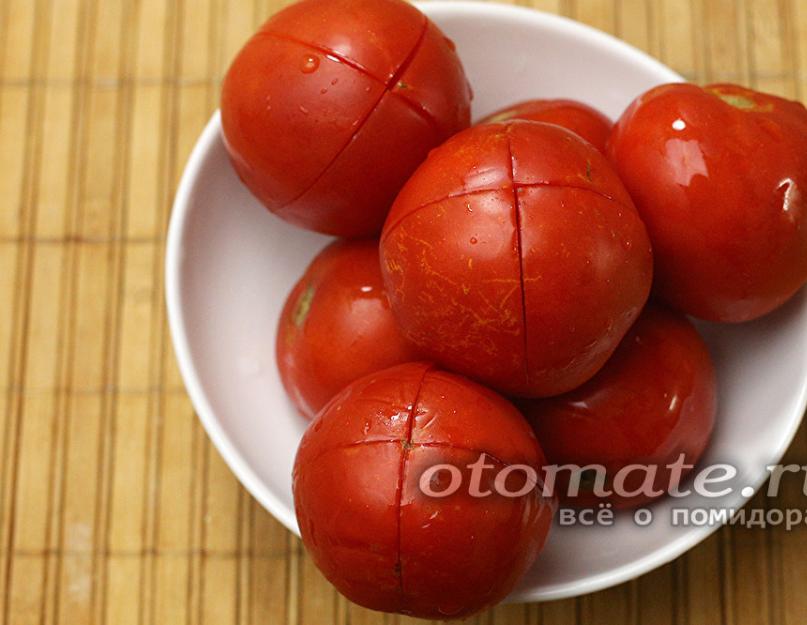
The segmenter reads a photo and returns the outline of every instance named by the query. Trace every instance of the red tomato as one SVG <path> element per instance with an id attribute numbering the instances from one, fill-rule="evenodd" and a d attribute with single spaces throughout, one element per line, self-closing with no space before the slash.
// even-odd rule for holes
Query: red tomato
<path id="1" fill-rule="evenodd" d="M 502 109 L 482 119 L 479 123 L 492 123 L 518 119 L 551 123 L 561 126 L 575 133 L 590 143 L 600 151 L 605 152 L 606 143 L 612 128 L 612 123 L 607 117 L 597 110 L 581 102 L 564 99 L 557 99 L 545 100 L 537 99 L 522 102 Z"/>
<path id="2" fill-rule="evenodd" d="M 464 617 L 503 599 L 538 556 L 551 525 L 554 503 L 544 498 L 534 482 L 523 480 L 507 488 L 513 492 L 526 485 L 527 492 L 514 497 L 497 494 L 495 480 L 508 465 L 528 466 L 539 474 L 545 459 L 527 422 L 510 403 L 484 387 L 426 364 L 415 363 L 398 366 L 361 379 L 339 393 L 318 416 L 304 436 L 295 461 L 293 482 L 296 514 L 304 543 L 320 571 L 348 598 L 365 607 L 429 618 Z M 491 491 L 486 497 L 473 497 L 468 466 L 481 458 L 490 465 L 480 476 L 480 492 Z M 462 474 L 461 485 L 451 492 L 453 478 L 448 472 L 429 473 L 437 465 L 450 465 Z M 426 494 L 420 484 L 423 479 L 434 493 L 447 493 L 443 498 Z"/>
<path id="3" fill-rule="evenodd" d="M 605 467 L 605 488 L 612 489 L 613 479 L 621 468 L 634 463 L 658 467 L 652 489 L 664 491 L 669 486 L 671 471 L 665 467 L 684 454 L 684 462 L 694 466 L 708 443 L 713 427 L 716 409 L 716 386 L 714 370 L 707 348 L 697 332 L 683 315 L 655 306 L 648 306 L 604 368 L 586 384 L 562 396 L 540 400 L 522 400 L 521 408 L 533 426 L 551 463 L 561 465 L 569 463 L 583 467 L 593 463 Z M 576 498 L 565 498 L 567 480 L 557 481 L 561 488 L 554 492 L 569 504 L 588 506 L 607 500 L 619 507 L 635 506 L 654 498 L 642 495 L 600 498 L 584 487 Z M 638 489 L 646 476 L 643 471 L 625 473 L 627 491 Z"/>
<path id="4" fill-rule="evenodd" d="M 702 88 L 687 83 L 657 87 L 638 98 L 620 118 L 609 141 L 609 153 L 645 221 L 654 249 L 657 273 L 656 289 L 665 300 L 687 313 L 709 320 L 735 322 L 756 318 L 780 306 L 807 281 L 807 111 L 802 104 L 731 85 L 715 85 Z"/>
<path id="5" fill-rule="evenodd" d="M 433 151 L 400 193 L 389 215 L 381 240 L 382 271 L 391 303 L 405 334 L 427 354 L 444 366 L 513 395 L 548 396 L 571 390 L 591 377 L 605 363 L 643 307 L 651 285 L 652 256 L 646 233 L 625 189 L 601 153 L 574 134 L 553 124 L 514 121 L 470 127 Z"/>
<path id="6" fill-rule="evenodd" d="M 224 135 L 233 164 L 242 180 L 271 211 L 296 225 L 326 233 L 353 237 L 377 234 L 398 190 L 432 147 L 469 124 L 471 92 L 452 42 L 417 9 L 400 0 L 303 0 L 277 13 L 267 21 L 236 57 L 224 81 L 221 106 Z"/>
<path id="7" fill-rule="evenodd" d="M 288 297 L 279 321 L 276 346 L 277 360 L 282 382 L 293 403 L 305 417 L 312 418 L 340 390 L 358 378 L 390 366 L 418 359 L 418 351 L 402 334 L 391 311 L 380 273 L 377 240 L 335 242 L 328 246 L 314 259 Z"/>

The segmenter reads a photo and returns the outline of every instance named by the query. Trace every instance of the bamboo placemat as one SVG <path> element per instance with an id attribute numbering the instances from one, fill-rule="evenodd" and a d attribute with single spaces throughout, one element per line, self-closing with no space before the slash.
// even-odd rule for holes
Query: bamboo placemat
<path id="1" fill-rule="evenodd" d="M 195 418 L 174 364 L 163 306 L 163 240 L 172 196 L 189 151 L 217 102 L 220 79 L 231 57 L 257 24 L 283 3 L 269 0 L 0 0 L 0 384 L 4 384 L 0 433 L 0 625 L 318 624 L 406 624 L 410 619 L 377 615 L 350 605 L 326 584 L 293 538 L 245 493 L 213 450 Z M 800 625 L 807 621 L 807 530 L 745 529 L 727 527 L 677 561 L 637 580 L 584 598 L 541 605 L 503 607 L 470 622 L 505 625 L 594 623 Z M 567 15 L 627 39 L 696 81 L 736 81 L 791 97 L 807 95 L 807 3 L 803 0 L 538 0 L 524 4 Z M 758 506 L 804 507 L 799 484 L 791 479 L 778 501 L 755 500 Z M 807 464 L 807 436 L 803 427 L 786 461 Z"/>

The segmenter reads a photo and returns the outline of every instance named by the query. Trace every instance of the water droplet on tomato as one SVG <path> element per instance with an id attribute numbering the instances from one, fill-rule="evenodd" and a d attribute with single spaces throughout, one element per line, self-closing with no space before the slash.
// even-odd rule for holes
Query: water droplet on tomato
<path id="1" fill-rule="evenodd" d="M 470 242 L 473 245 L 477 244 L 478 240 L 476 237 L 471 237 Z"/>
<path id="2" fill-rule="evenodd" d="M 803 196 L 800 189 L 792 178 L 786 178 L 781 181 L 776 190 L 777 193 L 781 195 L 782 199 L 782 206 L 783 214 L 795 224 L 800 217 L 804 206 Z"/>
<path id="3" fill-rule="evenodd" d="M 462 606 L 449 603 L 438 607 L 438 612 L 443 615 L 449 617 L 453 617 L 462 611 Z"/>
<path id="4" fill-rule="evenodd" d="M 338 78 L 333 78 L 331 81 L 331 85 L 336 85 L 338 82 Z"/>
<path id="5" fill-rule="evenodd" d="M 319 68 L 320 62 L 318 57 L 309 55 L 304 58 L 303 63 L 301 68 L 304 73 L 313 73 Z"/>
<path id="6" fill-rule="evenodd" d="M 300 104 L 299 109 L 302 113 L 306 115 L 309 114 L 309 109 L 302 105 L 301 106 Z"/>
<path id="7" fill-rule="evenodd" d="M 328 91 L 328 89 L 326 88 L 322 88 L 320 91 L 321 94 L 323 95 L 327 93 Z"/>

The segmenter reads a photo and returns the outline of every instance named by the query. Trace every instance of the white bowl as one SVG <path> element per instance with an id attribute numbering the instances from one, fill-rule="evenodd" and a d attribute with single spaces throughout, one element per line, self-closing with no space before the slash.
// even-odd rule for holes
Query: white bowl
<path id="1" fill-rule="evenodd" d="M 307 423 L 293 411 L 283 392 L 274 361 L 275 326 L 286 295 L 313 256 L 329 238 L 298 229 L 270 215 L 239 182 L 228 161 L 221 138 L 220 119 L 216 113 L 203 132 L 185 170 L 173 210 L 167 249 L 167 302 L 174 345 L 188 392 L 211 439 L 244 486 L 285 526 L 297 533 L 291 490 L 291 473 L 296 447 Z M 799 425 L 807 396 L 807 300 L 802 294 L 780 311 L 760 321 L 738 326 L 700 325 L 716 360 L 720 394 L 719 424 L 705 462 L 732 462 L 739 471 L 734 492 L 722 499 L 663 500 L 652 507 L 656 519 L 648 528 L 635 525 L 630 514 L 618 515 L 615 527 L 555 527 L 541 558 L 510 599 L 536 601 L 579 595 L 622 582 L 666 563 L 704 539 L 718 526 L 673 527 L 670 516 L 672 507 L 740 507 L 748 498 L 748 485 L 756 489 L 766 477 L 765 465 L 779 461 Z M 454 40 L 474 88 L 476 117 L 523 98 L 566 97 L 583 100 L 615 118 L 634 97 L 656 84 L 682 80 L 676 73 L 619 40 L 569 20 L 511 6 L 462 2 L 430 2 L 419 6 Z"/>

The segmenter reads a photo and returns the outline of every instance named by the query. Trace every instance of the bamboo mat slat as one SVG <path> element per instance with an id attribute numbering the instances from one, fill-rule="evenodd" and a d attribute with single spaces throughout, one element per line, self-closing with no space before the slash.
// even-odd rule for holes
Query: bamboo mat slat
<path id="1" fill-rule="evenodd" d="M 296 540 L 245 494 L 208 441 L 184 392 L 171 349 L 163 303 L 163 239 L 174 191 L 191 147 L 217 103 L 220 81 L 230 59 L 253 29 L 284 2 L 263 0 L 0 0 L 0 317 L 0 625 L 203 625 L 323 625 L 405 625 L 423 621 L 375 614 L 347 603 L 324 581 Z M 802 625 L 807 619 L 807 530 L 752 529 L 726 528 L 674 562 L 639 579 L 593 595 L 540 605 L 504 605 L 468 622 L 480 625 L 617 625 Z M 735 81 L 794 98 L 807 97 L 807 4 L 802 0 L 525 0 L 519 4 L 563 14 L 617 35 L 663 60 L 689 79 L 702 82 Z M 804 508 L 800 484 L 791 479 L 776 500 L 755 499 L 754 505 Z M 787 462 L 807 463 L 807 431 L 803 427 L 787 455 Z"/>

